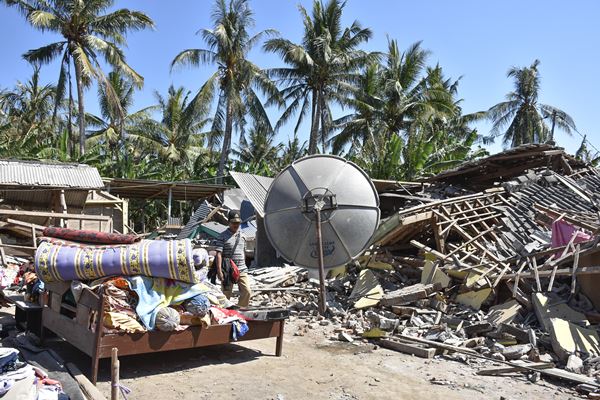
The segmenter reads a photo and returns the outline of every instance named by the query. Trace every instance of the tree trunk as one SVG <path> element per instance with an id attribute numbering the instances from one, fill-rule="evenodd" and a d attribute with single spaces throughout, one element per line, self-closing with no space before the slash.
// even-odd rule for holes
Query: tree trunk
<path id="1" fill-rule="evenodd" d="M 226 103 L 226 114 L 225 129 L 223 139 L 223 143 L 221 155 L 218 169 L 217 178 L 217 183 L 222 183 L 225 169 L 225 165 L 229 157 L 230 148 L 231 146 L 233 118 L 230 99 L 229 100 L 229 96 Z"/>
<path id="2" fill-rule="evenodd" d="M 85 118 L 84 105 L 83 80 L 81 66 L 74 59 L 76 77 L 77 91 L 78 96 L 79 128 L 80 155 L 81 158 L 85 153 Z"/>
<path id="3" fill-rule="evenodd" d="M 309 147 L 308 151 L 309 155 L 315 154 L 317 151 L 318 138 L 319 128 L 320 115 L 319 98 L 319 92 L 317 89 L 313 89 L 312 94 L 312 111 L 311 116 L 312 116 L 310 137 L 309 140 Z"/>
<path id="4" fill-rule="evenodd" d="M 327 126 L 325 118 L 325 101 L 323 95 L 321 91 L 319 98 L 320 111 L 321 125 L 321 135 L 322 149 L 322 153 L 325 154 L 326 152 L 327 130 Z"/>
<path id="5" fill-rule="evenodd" d="M 67 147 L 68 147 L 67 151 L 69 156 L 74 159 L 75 151 L 75 146 L 73 138 L 73 129 L 72 125 L 73 109 L 73 104 L 72 85 L 70 67 L 70 62 L 69 65 L 68 77 L 69 85 L 69 99 L 68 122 L 68 140 Z"/>

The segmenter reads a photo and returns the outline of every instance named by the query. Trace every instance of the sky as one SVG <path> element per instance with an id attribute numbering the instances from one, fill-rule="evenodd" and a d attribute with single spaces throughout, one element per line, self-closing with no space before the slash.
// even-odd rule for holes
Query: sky
<path id="1" fill-rule="evenodd" d="M 600 1 L 522 0 L 483 1 L 467 0 L 444 1 L 348 0 L 343 17 L 346 26 L 356 19 L 373 30 L 373 38 L 363 47 L 367 50 L 385 51 L 388 38 L 396 38 L 403 49 L 417 41 L 422 41 L 423 47 L 431 51 L 430 64 L 440 63 L 448 77 L 461 78 L 459 93 L 465 113 L 485 110 L 502 100 L 514 86 L 505 73 L 512 66 L 529 66 L 536 58 L 540 60 L 541 84 L 540 102 L 561 108 L 574 118 L 579 132 L 586 134 L 589 142 L 600 149 L 600 135 L 597 116 L 599 104 L 600 82 L 597 72 L 600 61 Z M 155 21 L 156 29 L 128 34 L 127 62 L 145 78 L 144 88 L 136 94 L 134 110 L 155 104 L 155 91 L 165 94 L 170 85 L 183 86 L 195 92 L 217 67 L 211 66 L 170 71 L 170 63 L 177 53 L 184 49 L 205 47 L 201 37 L 194 34 L 201 28 L 209 28 L 212 0 L 117 0 L 114 7 L 136 9 L 146 12 Z M 12 87 L 17 80 L 26 81 L 31 74 L 31 67 L 20 57 L 25 51 L 45 45 L 60 38 L 33 30 L 15 9 L 0 4 L 0 88 Z M 302 36 L 302 24 L 297 5 L 311 9 L 312 1 L 284 0 L 251 0 L 256 22 L 255 31 L 273 28 L 286 38 L 298 43 Z M 248 56 L 254 63 L 264 68 L 283 66 L 278 57 L 256 49 Z M 576 132 L 570 137 L 560 131 L 554 135 L 558 143 L 572 153 L 580 146 L 581 138 Z M 59 66 L 56 62 L 42 68 L 43 82 L 57 82 Z M 92 87 L 86 94 L 86 108 L 93 113 L 97 112 L 96 91 Z M 293 134 L 293 123 L 280 129 L 278 138 L 284 141 Z M 490 125 L 487 121 L 476 125 L 480 133 L 489 134 Z M 268 112 L 274 124 L 282 111 L 273 109 Z M 493 153 L 502 150 L 502 142 L 498 141 L 488 149 Z M 308 127 L 302 127 L 299 136 L 308 140 Z M 336 109 L 339 116 L 344 110 Z"/>

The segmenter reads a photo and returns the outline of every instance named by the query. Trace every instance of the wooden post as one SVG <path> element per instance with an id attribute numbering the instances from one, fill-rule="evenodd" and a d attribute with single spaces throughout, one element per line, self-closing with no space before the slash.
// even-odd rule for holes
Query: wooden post
<path id="1" fill-rule="evenodd" d="M 33 247 L 37 249 L 36 231 L 35 226 L 32 225 L 31 228 L 32 235 Z"/>
<path id="2" fill-rule="evenodd" d="M 118 357 L 118 348 L 114 347 L 113 346 L 111 354 L 111 400 L 119 400 L 119 366 L 120 368 Z"/>
<path id="3" fill-rule="evenodd" d="M 171 216 L 172 204 L 172 187 L 169 187 L 168 192 L 168 201 L 167 208 L 168 220 Z"/>
<path id="4" fill-rule="evenodd" d="M 4 247 L 1 238 L 0 239 L 0 261 L 1 261 L 3 266 L 5 267 L 7 266 L 5 258 L 6 256 L 5 257 Z"/>
<path id="5" fill-rule="evenodd" d="M 64 190 L 60 190 L 60 201 L 61 213 L 66 214 L 67 214 L 67 206 L 66 202 L 65 191 Z M 60 226 L 64 228 L 65 226 L 66 228 L 66 222 L 65 220 L 61 218 L 60 221 Z"/>

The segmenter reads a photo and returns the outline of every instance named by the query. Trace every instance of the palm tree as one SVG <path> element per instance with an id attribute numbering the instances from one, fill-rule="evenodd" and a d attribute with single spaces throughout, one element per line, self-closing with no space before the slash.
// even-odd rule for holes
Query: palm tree
<path id="1" fill-rule="evenodd" d="M 3 156 L 13 156 L 24 155 L 42 147 L 51 145 L 53 135 L 48 135 L 55 127 L 51 118 L 56 89 L 53 85 L 48 84 L 42 85 L 39 78 L 40 66 L 33 66 L 34 70 L 30 79 L 26 82 L 17 82 L 15 88 L 0 91 L 0 114 L 2 118 L 0 125 L 0 138 Z"/>
<path id="2" fill-rule="evenodd" d="M 247 137 L 242 137 L 237 149 L 232 150 L 234 154 L 237 158 L 238 162 L 238 170 L 255 174 L 270 176 L 277 172 L 279 159 L 279 154 L 283 147 L 281 143 L 275 145 L 275 133 L 258 127 L 253 127 L 249 131 Z"/>
<path id="3" fill-rule="evenodd" d="M 146 131 L 152 128 L 153 124 L 150 113 L 158 107 L 152 106 L 130 113 L 129 111 L 132 105 L 135 86 L 131 79 L 117 71 L 112 71 L 106 76 L 112 92 L 118 99 L 117 103 L 113 102 L 106 86 L 98 86 L 98 101 L 100 108 L 101 116 L 86 114 L 87 124 L 95 128 L 87 133 L 87 142 L 91 144 L 102 143 L 106 146 L 105 154 L 115 159 L 121 155 L 123 159 L 127 158 L 128 150 L 132 150 L 138 137 L 143 136 Z M 118 175 L 117 171 L 112 172 Z"/>
<path id="4" fill-rule="evenodd" d="M 194 105 L 191 99 L 191 92 L 182 87 L 176 88 L 170 85 L 167 98 L 155 92 L 158 103 L 158 108 L 161 114 L 161 119 L 135 135 L 129 134 L 141 147 L 145 147 L 150 153 L 157 154 L 164 163 L 165 174 L 164 179 L 173 180 L 188 177 L 197 158 L 205 152 L 203 145 L 205 136 L 202 131 L 209 121 Z"/>
<path id="5" fill-rule="evenodd" d="M 154 26 L 153 22 L 145 13 L 121 9 L 105 13 L 113 4 L 115 0 L 0 0 L 11 6 L 16 6 L 34 28 L 59 34 L 65 39 L 24 53 L 24 58 L 30 62 L 42 64 L 48 63 L 60 57 L 61 61 L 60 73 L 57 85 L 57 104 L 63 99 L 67 80 L 70 80 L 70 64 L 74 65 L 78 98 L 80 155 L 85 153 L 85 127 L 84 90 L 94 78 L 107 88 L 107 92 L 111 94 L 111 101 L 118 102 L 111 90 L 101 69 L 100 56 L 109 64 L 123 71 L 138 85 L 142 86 L 143 78 L 127 64 L 121 47 L 126 45 L 125 33 L 132 30 L 140 30 Z"/>
<path id="6" fill-rule="evenodd" d="M 212 129 L 213 134 L 223 133 L 222 148 L 219 164 L 217 180 L 221 182 L 231 149 L 232 136 L 234 125 L 242 136 L 248 115 L 256 124 L 272 129 L 267 113 L 257 90 L 279 103 L 279 93 L 276 86 L 264 71 L 247 59 L 248 54 L 264 37 L 275 34 L 273 30 L 265 30 L 251 36 L 248 30 L 254 26 L 253 13 L 246 0 L 217 0 L 212 13 L 213 29 L 203 29 L 199 31 L 207 45 L 208 49 L 186 49 L 179 53 L 172 62 L 171 67 L 182 65 L 198 66 L 202 64 L 217 64 L 218 68 L 203 85 L 192 101 L 195 107 L 204 108 L 215 98 L 217 103 Z"/>
<path id="7" fill-rule="evenodd" d="M 279 55 L 288 67 L 271 69 L 269 74 L 278 80 L 284 86 L 282 93 L 288 105 L 276 125 L 276 129 L 280 127 L 297 113 L 298 117 L 294 130 L 296 134 L 306 116 L 310 111 L 310 136 L 308 153 L 315 154 L 320 138 L 324 148 L 332 125 L 330 106 L 332 102 L 343 103 L 358 76 L 359 69 L 377 56 L 361 50 L 357 47 L 369 40 L 372 34 L 370 29 L 364 28 L 356 19 L 349 27 L 343 28 L 341 19 L 345 3 L 335 0 L 329 0 L 325 5 L 319 0 L 313 2 L 312 16 L 300 5 L 299 9 L 304 23 L 304 34 L 301 44 L 296 44 L 287 39 L 279 38 L 269 39 L 264 46 L 265 50 Z"/>
<path id="8" fill-rule="evenodd" d="M 305 156 L 308 152 L 307 145 L 306 141 L 302 142 L 301 143 L 296 133 L 292 138 L 288 138 L 288 142 L 283 147 L 281 151 L 281 155 L 279 159 L 278 169 L 280 170 L 284 168 L 296 160 Z"/>
<path id="9" fill-rule="evenodd" d="M 507 94 L 506 101 L 497 104 L 488 110 L 489 118 L 493 123 L 490 135 L 487 140 L 491 142 L 497 137 L 502 135 L 504 144 L 508 144 L 513 147 L 527 143 L 539 143 L 553 140 L 555 125 L 566 133 L 571 135 L 571 130 L 576 128 L 573 119 L 565 112 L 555 107 L 538 102 L 540 87 L 539 60 L 535 60 L 529 67 L 513 67 L 508 70 L 507 77 L 514 79 L 514 91 Z M 552 126 L 550 130 L 545 121 L 548 117 L 552 120 Z"/>

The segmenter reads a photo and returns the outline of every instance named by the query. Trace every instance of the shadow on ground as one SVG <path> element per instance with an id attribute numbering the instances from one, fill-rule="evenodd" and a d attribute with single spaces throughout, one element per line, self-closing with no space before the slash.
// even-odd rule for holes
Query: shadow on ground
<path id="1" fill-rule="evenodd" d="M 119 357 L 120 361 L 120 379 L 128 379 L 151 376 L 220 364 L 239 364 L 254 361 L 260 357 L 271 356 L 267 354 L 235 344 L 226 344 L 190 349 L 169 351 Z M 74 362 L 87 377 L 91 376 L 91 358 L 86 355 L 62 339 L 54 338 L 45 341 L 44 346 L 55 350 L 65 362 Z M 99 382 L 110 381 L 110 359 L 101 359 L 98 378 Z"/>

